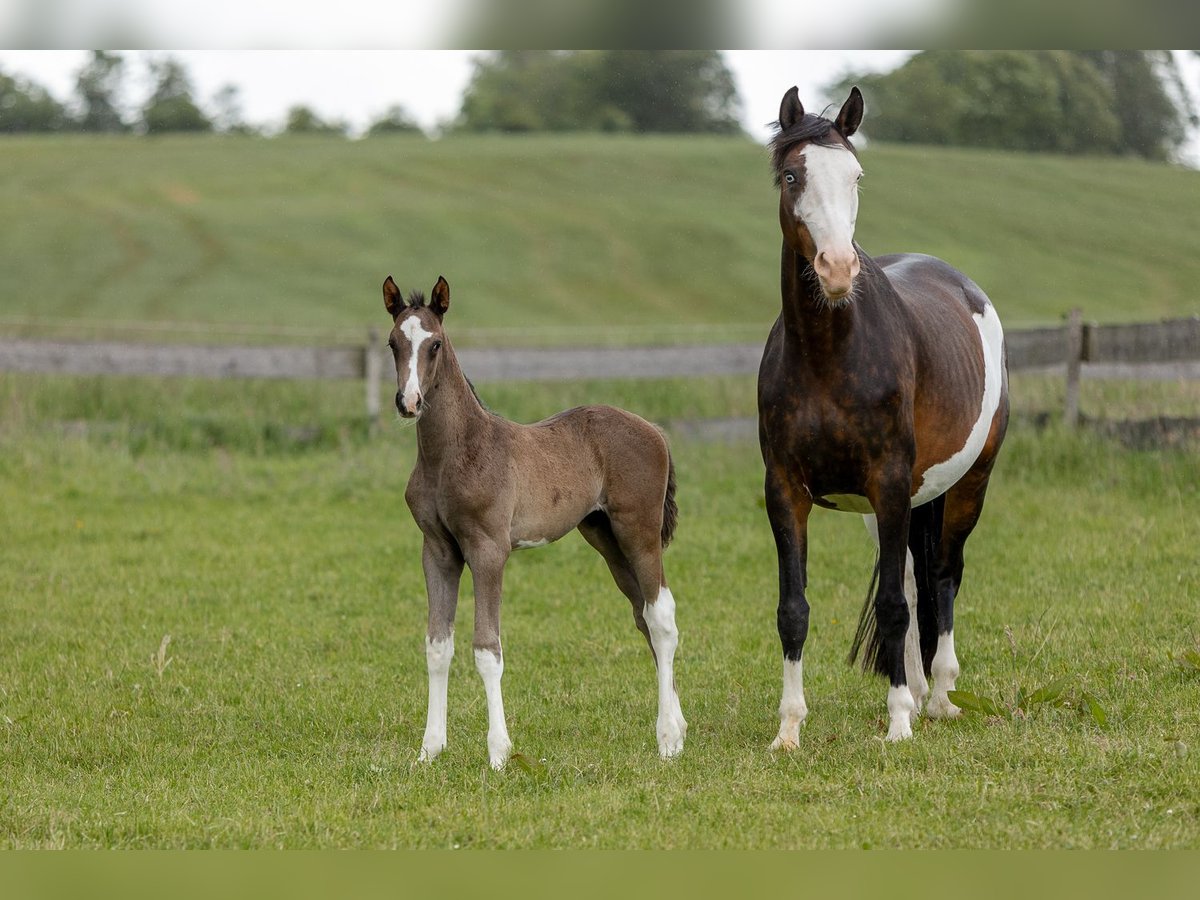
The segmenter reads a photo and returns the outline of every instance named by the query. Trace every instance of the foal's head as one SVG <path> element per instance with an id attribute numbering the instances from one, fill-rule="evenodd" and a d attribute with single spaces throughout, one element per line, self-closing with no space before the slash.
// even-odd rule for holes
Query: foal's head
<path id="1" fill-rule="evenodd" d="M 442 319 L 449 306 L 449 285 L 440 275 L 427 304 L 423 294 L 413 290 L 406 302 L 390 274 L 383 284 L 384 305 L 394 321 L 388 344 L 394 356 L 397 374 L 398 389 L 395 402 L 400 415 L 406 418 L 418 418 L 426 406 L 425 395 L 426 387 L 435 384 L 444 338 Z"/>
<path id="2" fill-rule="evenodd" d="M 849 300 L 860 265 L 853 241 L 858 205 L 858 182 L 864 171 L 848 138 L 856 132 L 863 116 L 863 98 L 855 86 L 834 121 L 805 113 L 794 86 L 782 98 L 777 133 L 771 144 L 776 183 L 780 189 L 780 221 L 787 246 L 810 261 L 826 299 L 834 303 Z"/>

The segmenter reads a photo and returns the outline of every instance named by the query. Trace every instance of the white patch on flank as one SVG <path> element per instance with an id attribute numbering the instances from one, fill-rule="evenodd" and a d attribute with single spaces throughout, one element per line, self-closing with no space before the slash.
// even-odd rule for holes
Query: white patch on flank
<path id="1" fill-rule="evenodd" d="M 794 215 L 805 223 L 819 251 L 836 250 L 853 253 L 853 239 L 859 202 L 857 180 L 863 170 L 853 153 L 844 148 L 810 144 L 800 152 L 805 160 L 806 187 L 794 207 Z"/>
<path id="2" fill-rule="evenodd" d="M 541 547 L 547 545 L 550 541 L 547 539 L 542 539 L 533 541 L 523 540 L 519 540 L 515 542 L 513 549 L 528 549 Z"/>
<path id="3" fill-rule="evenodd" d="M 412 349 L 409 360 L 409 375 L 402 393 L 405 405 L 409 410 L 413 409 L 416 399 L 421 392 L 417 371 L 418 354 L 421 344 L 433 334 L 424 328 L 416 315 L 412 315 L 404 321 L 400 327 L 401 332 L 409 339 Z"/>
<path id="4" fill-rule="evenodd" d="M 426 648 L 429 689 L 427 723 L 419 758 L 422 762 L 432 760 L 443 750 L 447 742 L 447 709 L 448 677 L 450 665 L 454 653 L 453 634 L 448 638 L 432 641 L 426 636 Z"/>
<path id="5" fill-rule="evenodd" d="M 962 448 L 945 461 L 929 467 L 923 475 L 922 482 L 912 498 L 912 506 L 919 506 L 941 495 L 956 483 L 976 461 L 986 442 L 992 421 L 999 404 L 1002 378 L 1001 367 L 1003 340 L 1003 332 L 999 319 L 990 304 L 986 304 L 983 313 L 971 316 L 980 332 L 984 363 L 984 388 L 979 415 Z"/>
<path id="6" fill-rule="evenodd" d="M 778 735 L 771 745 L 772 750 L 791 750 L 798 746 L 800 725 L 804 722 L 808 712 L 803 690 L 803 671 L 802 660 L 793 661 L 785 658 L 783 662 L 783 686 L 779 711 L 780 717 L 780 727 Z"/>
<path id="7" fill-rule="evenodd" d="M 892 742 L 912 738 L 912 720 L 916 711 L 916 706 L 911 693 L 907 685 L 889 687 L 887 706 L 889 714 L 889 729 L 886 739 Z"/>
<path id="8" fill-rule="evenodd" d="M 674 685 L 673 661 L 678 642 L 678 634 L 675 621 L 675 603 L 671 591 L 664 584 L 660 590 L 655 602 L 645 604 L 643 615 L 649 631 L 657 665 L 658 695 L 658 713 L 656 732 L 661 756 L 665 759 L 678 755 L 682 750 L 687 728 Z"/>
<path id="9" fill-rule="evenodd" d="M 489 726 L 487 738 L 490 764 L 493 769 L 498 770 L 503 769 L 509 757 L 512 745 L 506 726 L 501 689 L 501 680 L 504 668 L 502 655 L 483 649 L 475 649 L 474 653 L 476 666 L 484 685 L 488 712 Z"/>
<path id="10" fill-rule="evenodd" d="M 933 693 L 927 707 L 927 714 L 934 718 L 951 718 L 960 714 L 961 710 L 948 699 L 947 692 L 953 690 L 960 670 L 954 647 L 953 630 L 944 634 L 939 635 L 937 647 L 931 668 L 934 680 Z"/>

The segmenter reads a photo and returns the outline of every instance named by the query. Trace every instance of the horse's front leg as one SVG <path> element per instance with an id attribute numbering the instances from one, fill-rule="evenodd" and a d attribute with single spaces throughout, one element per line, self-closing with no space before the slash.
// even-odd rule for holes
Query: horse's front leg
<path id="1" fill-rule="evenodd" d="M 500 614 L 503 570 L 508 554 L 508 548 L 487 539 L 473 545 L 467 553 L 474 581 L 475 611 L 474 653 L 477 670 L 483 682 L 487 704 L 489 725 L 487 738 L 490 766 L 496 770 L 502 769 L 508 760 L 512 745 L 507 728 L 501 690 L 501 683 L 504 667 L 500 635 Z"/>
<path id="2" fill-rule="evenodd" d="M 888 677 L 890 685 L 887 702 L 889 725 L 887 740 L 898 741 L 912 737 L 912 722 L 918 708 L 907 682 L 905 659 L 905 639 L 909 627 L 910 613 L 905 593 L 905 577 L 908 554 L 908 537 L 911 508 L 911 477 L 907 469 L 886 480 L 877 481 L 869 496 L 876 513 L 879 541 L 879 571 L 878 588 L 874 602 L 878 637 L 880 642 L 877 669 Z"/>
<path id="3" fill-rule="evenodd" d="M 453 634 L 459 586 L 464 560 L 452 538 L 425 538 L 422 559 L 428 597 L 428 622 L 426 644 L 429 695 L 428 700 L 427 722 L 419 758 L 422 762 L 431 760 L 443 750 L 447 742 L 447 704 L 449 668 L 454 651 Z"/>
<path id="4" fill-rule="evenodd" d="M 768 461 L 765 489 L 766 505 L 776 544 L 779 574 L 779 598 L 777 612 L 777 625 L 783 653 L 783 685 L 779 710 L 780 729 L 770 748 L 790 750 L 798 747 L 800 726 L 808 714 L 803 688 L 802 655 L 808 631 L 810 608 L 806 597 L 807 522 L 812 506 L 811 498 L 803 489 L 796 491 L 782 468 Z"/>

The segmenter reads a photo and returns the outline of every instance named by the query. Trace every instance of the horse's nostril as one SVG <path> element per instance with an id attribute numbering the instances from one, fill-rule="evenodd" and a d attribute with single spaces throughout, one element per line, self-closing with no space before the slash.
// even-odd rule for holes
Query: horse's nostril
<path id="1" fill-rule="evenodd" d="M 419 395 L 414 402 L 414 411 L 418 412 L 422 409 L 423 405 L 423 400 Z"/>
<path id="2" fill-rule="evenodd" d="M 404 412 L 403 400 L 401 392 L 397 392 L 395 396 L 395 404 L 397 409 L 400 413 Z"/>

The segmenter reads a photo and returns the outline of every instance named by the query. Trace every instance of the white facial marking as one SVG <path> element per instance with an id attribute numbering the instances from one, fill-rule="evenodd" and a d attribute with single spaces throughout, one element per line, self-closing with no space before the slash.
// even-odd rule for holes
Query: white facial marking
<path id="1" fill-rule="evenodd" d="M 889 687 L 887 706 L 889 714 L 889 728 L 886 740 L 893 742 L 912 738 L 912 720 L 916 711 L 916 706 L 911 693 L 907 685 Z"/>
<path id="2" fill-rule="evenodd" d="M 512 745 L 507 729 L 501 691 L 501 680 L 504 668 L 502 655 L 483 649 L 475 649 L 474 653 L 476 666 L 484 685 L 488 712 L 489 726 L 487 739 L 490 765 L 495 770 L 503 769 L 509 757 Z"/>
<path id="3" fill-rule="evenodd" d="M 802 660 L 791 661 L 785 658 L 783 662 L 783 686 L 779 711 L 780 719 L 780 726 L 778 735 L 771 745 L 772 750 L 790 750 L 798 747 L 799 737 L 799 728 L 804 721 L 808 712 L 803 689 L 803 669 Z"/>
<path id="4" fill-rule="evenodd" d="M 1003 340 L 1003 331 L 998 317 L 989 302 L 981 315 L 975 313 L 972 317 L 980 333 L 984 365 L 984 387 L 979 415 L 961 449 L 943 462 L 930 466 L 924 473 L 919 487 L 913 495 L 912 506 L 918 506 L 941 495 L 956 483 L 976 461 L 986 442 L 993 418 L 999 405 L 1002 378 L 1001 367 Z"/>
<path id="5" fill-rule="evenodd" d="M 678 634 L 675 621 L 675 602 L 671 592 L 665 585 L 661 587 L 655 602 L 646 604 L 643 611 L 656 658 L 659 702 L 656 729 L 661 758 L 667 759 L 678 755 L 682 750 L 687 727 L 674 686 L 673 659 L 678 643 Z"/>
<path id="6" fill-rule="evenodd" d="M 412 347 L 409 359 L 409 375 L 402 393 L 405 405 L 410 411 L 414 408 L 416 399 L 422 393 L 418 377 L 418 368 L 417 364 L 419 351 L 422 343 L 433 335 L 424 328 L 416 315 L 412 315 L 404 321 L 400 327 L 400 331 L 407 337 Z"/>
<path id="7" fill-rule="evenodd" d="M 426 637 L 426 648 L 429 689 L 427 723 L 419 758 L 423 761 L 433 760 L 444 748 L 447 741 L 447 709 L 448 675 L 451 661 L 454 652 L 453 635 L 447 638 L 433 641 Z"/>
<path id="8" fill-rule="evenodd" d="M 863 169 L 852 152 L 843 148 L 809 144 L 800 152 L 805 161 L 805 187 L 794 208 L 794 215 L 806 224 L 818 251 L 853 253 L 853 239 L 859 202 L 857 183 Z"/>
<path id="9" fill-rule="evenodd" d="M 949 700 L 946 692 L 954 690 L 956 680 L 960 672 L 959 664 L 955 653 L 953 631 L 939 635 L 937 647 L 931 668 L 934 680 L 933 692 L 927 707 L 927 714 L 934 718 L 951 718 L 960 714 L 961 710 Z"/>

